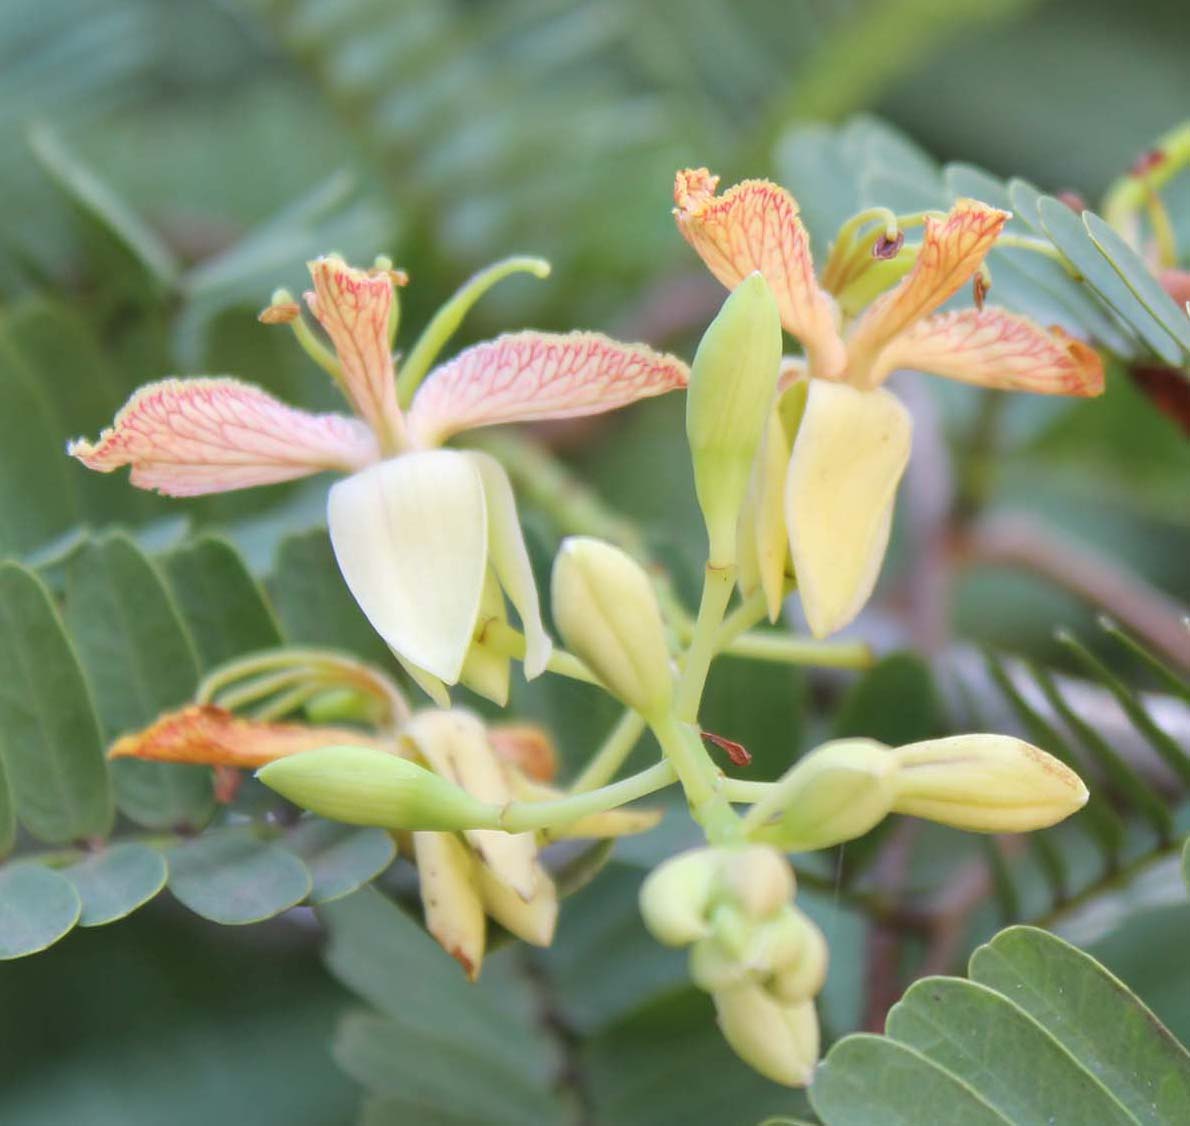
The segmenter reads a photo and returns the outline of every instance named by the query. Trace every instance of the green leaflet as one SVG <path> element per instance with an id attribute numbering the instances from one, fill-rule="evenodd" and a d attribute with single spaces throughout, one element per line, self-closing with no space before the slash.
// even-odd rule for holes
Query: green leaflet
<path id="1" fill-rule="evenodd" d="M 263 921 L 299 903 L 311 892 L 311 876 L 300 859 L 277 842 L 261 837 L 251 825 L 237 825 L 208 831 L 198 838 L 172 848 L 167 855 L 169 867 L 168 888 L 184 905 L 203 917 L 225 925 L 239 925 Z"/>
<path id="2" fill-rule="evenodd" d="M 13 959 L 44 950 L 68 933 L 79 918 L 81 907 L 80 899 L 70 882 L 53 870 L 34 864 L 13 864 L 0 871 L 0 959 Z"/>
<path id="3" fill-rule="evenodd" d="M 159 714 L 188 701 L 200 674 L 193 644 L 156 568 L 126 534 L 114 533 L 87 542 L 66 563 L 66 620 L 91 685 L 108 741 L 150 724 Z M 214 810 L 210 771 L 204 767 L 125 760 L 112 765 L 120 809 L 138 823 L 153 828 L 200 827 Z"/>
<path id="4" fill-rule="evenodd" d="M 124 842 L 95 853 L 79 863 L 61 870 L 61 875 L 72 884 L 80 899 L 82 907 L 78 925 L 86 927 L 103 925 L 121 919 L 149 901 L 165 887 L 167 868 L 165 859 L 157 850 L 140 843 Z"/>
<path id="5" fill-rule="evenodd" d="M 111 787 L 103 757 L 99 727 L 83 675 L 58 616 L 42 583 L 31 573 L 13 562 L 0 565 L 0 753 L 17 816 L 34 836 L 51 844 L 107 834 L 113 819 Z M 0 828 L 0 843 L 11 843 L 11 816 L 7 816 L 7 832 Z"/>
<path id="6" fill-rule="evenodd" d="M 970 962 L 970 980 L 930 977 L 915 984 L 889 1014 L 886 1036 L 850 1035 L 836 1044 L 820 1067 L 809 1093 L 824 1126 L 912 1126 L 929 1121 L 953 1126 L 1085 1126 L 1089 1123 L 1154 1126 L 1190 1119 L 1190 1055 L 1128 989 L 1088 955 L 1045 931 L 1013 926 L 976 950 Z"/>
<path id="7" fill-rule="evenodd" d="M 306 817 L 284 837 L 282 843 L 305 863 L 312 881 L 309 899 L 314 904 L 327 903 L 350 894 L 380 874 L 395 859 L 396 847 L 392 835 L 382 829 L 364 828 L 341 824 L 314 817 Z"/>
<path id="8" fill-rule="evenodd" d="M 205 534 L 165 554 L 162 562 L 179 609 L 196 647 L 202 668 L 206 671 L 243 653 L 275 647 L 282 643 L 279 627 L 261 589 L 230 542 L 216 535 Z"/>

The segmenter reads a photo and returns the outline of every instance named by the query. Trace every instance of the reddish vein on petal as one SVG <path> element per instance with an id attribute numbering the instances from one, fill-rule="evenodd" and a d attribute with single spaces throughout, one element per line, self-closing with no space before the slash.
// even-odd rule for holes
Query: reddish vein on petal
<path id="1" fill-rule="evenodd" d="M 199 378 L 187 380 L 169 379 L 149 384 L 136 392 L 94 444 L 82 439 L 69 443 L 67 452 L 95 471 L 110 472 L 125 465 L 132 466 L 131 483 L 172 496 L 198 495 L 286 481 L 329 469 L 353 472 L 378 458 L 377 441 L 361 422 L 335 414 L 316 415 L 287 406 L 256 386 L 228 378 Z"/>
<path id="2" fill-rule="evenodd" d="M 398 441 L 403 431 L 402 417 L 397 400 L 394 365 L 390 348 L 389 328 L 394 299 L 392 278 L 387 271 L 366 271 L 350 267 L 337 254 L 314 259 L 308 265 L 315 289 L 305 294 L 307 304 L 330 338 L 341 365 L 343 389 L 356 412 L 373 429 L 383 446 Z"/>
<path id="3" fill-rule="evenodd" d="M 409 413 L 409 425 L 419 445 L 434 445 L 463 430 L 495 424 L 575 417 L 608 411 L 686 386 L 689 368 L 679 359 L 641 345 L 625 345 L 598 333 L 553 334 L 527 331 L 510 334 L 473 346 L 433 371 L 418 390 Z"/>
<path id="4" fill-rule="evenodd" d="M 719 179 L 704 168 L 678 171 L 674 187 L 675 214 L 679 230 L 719 281 L 730 290 L 753 271 L 760 271 L 775 295 L 784 328 L 804 345 L 815 375 L 830 378 L 839 375 L 845 354 L 837 330 L 838 316 L 833 302 L 816 280 L 807 232 L 799 217 L 799 206 L 794 198 L 780 186 L 764 180 L 744 180 L 720 196 L 714 195 Z"/>
<path id="5" fill-rule="evenodd" d="M 1045 329 L 1028 318 L 991 306 L 981 309 L 967 309 L 929 317 L 899 336 L 879 355 L 872 374 L 877 383 L 897 368 L 910 368 L 990 388 L 1038 393 L 1089 397 L 1101 394 L 1104 388 L 1103 362 L 1094 349 L 1056 327 Z"/>

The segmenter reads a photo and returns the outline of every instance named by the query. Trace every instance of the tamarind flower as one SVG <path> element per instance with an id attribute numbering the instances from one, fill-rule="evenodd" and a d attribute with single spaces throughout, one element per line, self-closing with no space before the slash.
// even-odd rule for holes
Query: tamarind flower
<path id="1" fill-rule="evenodd" d="M 889 539 L 896 490 L 910 453 L 912 423 L 906 408 L 882 384 L 896 369 L 911 368 L 988 388 L 1081 396 L 1098 395 L 1103 389 L 1103 365 L 1095 350 L 1055 328 L 1046 329 L 1026 317 L 984 304 L 983 261 L 1010 215 L 974 199 L 958 199 L 947 214 L 925 216 L 922 244 L 909 248 L 895 223 L 868 247 L 843 237 L 819 279 L 795 198 L 775 183 L 749 179 L 716 196 L 718 178 L 704 168 L 678 171 L 673 192 L 678 229 L 720 282 L 732 290 L 755 271 L 763 275 L 775 298 L 784 329 L 802 345 L 805 359 L 786 362 L 778 399 L 757 460 L 740 561 L 742 585 L 763 588 L 772 618 L 778 614 L 790 560 L 810 628 L 820 638 L 841 629 L 857 615 L 873 590 Z M 935 311 L 974 278 L 977 306 L 940 313 Z"/>
<path id="2" fill-rule="evenodd" d="M 412 383 L 408 405 L 400 403 L 392 345 L 397 323 L 395 285 L 406 279 L 386 264 L 364 271 L 331 254 L 308 263 L 314 287 L 304 299 L 334 350 L 315 338 L 295 300 L 280 292 L 260 319 L 290 324 L 305 348 L 334 377 L 354 414 L 313 414 L 282 403 L 259 387 L 231 378 L 166 379 L 138 389 L 95 443 L 80 439 L 69 444 L 67 453 L 99 473 L 131 465 L 131 484 L 182 498 L 282 482 L 329 470 L 347 475 L 329 490 L 327 524 L 345 582 L 376 630 L 425 689 L 444 703 L 445 685 L 463 680 L 502 703 L 507 694 L 508 657 L 473 651 L 477 621 L 504 616 L 506 597 L 518 612 L 526 638 L 525 671 L 530 678 L 542 672 L 551 651 L 510 485 L 500 464 L 479 453 L 438 448 L 461 431 L 497 424 L 573 417 L 611 410 L 686 385 L 687 368 L 673 357 L 590 333 L 514 332 L 469 348 Z M 424 367 L 488 281 L 481 275 L 442 309 L 414 350 Z M 518 267 L 544 275 L 546 263 L 489 270 L 494 279 Z"/>

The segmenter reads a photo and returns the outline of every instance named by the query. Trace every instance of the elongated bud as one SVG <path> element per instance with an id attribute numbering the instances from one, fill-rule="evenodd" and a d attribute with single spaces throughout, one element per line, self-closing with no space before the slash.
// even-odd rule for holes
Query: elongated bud
<path id="1" fill-rule="evenodd" d="M 668 859 L 650 873 L 642 885 L 640 893 L 640 908 L 646 927 L 658 942 L 671 946 L 684 946 L 711 933 L 708 914 L 719 871 L 719 861 L 716 849 L 700 848 L 681 853 Z"/>
<path id="2" fill-rule="evenodd" d="M 653 588 L 644 570 L 624 552 L 600 540 L 587 537 L 570 537 L 563 542 L 555 561 L 552 578 L 552 603 L 555 622 L 567 646 L 590 667 L 612 694 L 647 717 L 665 713 L 671 704 L 673 685 L 662 620 Z"/>
<path id="3" fill-rule="evenodd" d="M 790 917 L 782 920 L 782 925 L 790 927 L 797 935 L 782 935 L 782 946 L 772 959 L 778 965 L 768 983 L 773 996 L 783 1003 L 790 1004 L 810 1000 L 820 992 L 825 983 L 829 961 L 829 953 L 825 937 L 817 925 L 799 911 L 791 909 Z"/>
<path id="4" fill-rule="evenodd" d="M 891 752 L 899 766 L 893 782 L 895 811 L 928 819 L 962 829 L 981 832 L 1022 832 L 1048 827 L 1070 816 L 1085 804 L 1089 793 L 1079 776 L 1054 757 L 1019 739 L 991 734 L 972 734 L 911 744 Z"/>
<path id="5" fill-rule="evenodd" d="M 796 891 L 793 871 L 788 861 L 780 852 L 769 846 L 758 845 L 724 850 L 721 854 L 721 886 L 724 893 L 752 920 L 762 920 L 773 914 L 792 900 Z"/>
<path id="6" fill-rule="evenodd" d="M 819 1054 L 819 1027 L 813 1001 L 784 1006 L 761 986 L 750 983 L 717 992 L 713 995 L 720 1029 L 733 1050 L 756 1071 L 774 1081 L 792 1087 L 804 1086 L 810 1082 Z"/>
<path id="7" fill-rule="evenodd" d="M 715 568 L 735 565 L 737 526 L 756 455 L 775 392 L 781 358 L 781 322 L 774 298 L 760 272 L 753 272 L 734 289 L 701 340 L 691 370 L 687 396 L 686 429 L 693 460 L 696 490 L 710 540 L 709 564 Z"/>
<path id="8" fill-rule="evenodd" d="M 864 738 L 829 742 L 802 758 L 747 815 L 744 826 L 753 840 L 761 840 L 790 851 L 806 851 L 828 847 L 861 836 L 877 824 L 892 810 L 895 791 L 893 781 L 899 761 L 881 744 Z"/>
<path id="9" fill-rule="evenodd" d="M 475 799 L 458 786 L 405 759 L 376 750 L 347 746 L 332 746 L 303 752 L 271 762 L 257 772 L 257 777 L 268 786 L 296 804 L 328 818 L 350 824 L 412 830 L 452 830 L 496 825 L 500 807 Z"/>

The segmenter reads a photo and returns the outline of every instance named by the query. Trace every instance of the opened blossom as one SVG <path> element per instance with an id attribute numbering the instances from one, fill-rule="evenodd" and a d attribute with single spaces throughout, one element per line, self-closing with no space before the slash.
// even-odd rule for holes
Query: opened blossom
<path id="1" fill-rule="evenodd" d="M 501 702 L 507 694 L 508 658 L 478 651 L 472 642 L 479 622 L 504 617 L 506 598 L 519 616 L 526 639 L 525 675 L 539 675 L 551 654 L 510 485 L 500 464 L 480 453 L 438 448 L 459 432 L 495 424 L 567 418 L 603 412 L 686 385 L 687 368 L 678 360 L 640 345 L 624 345 L 597 333 L 516 332 L 473 346 L 428 373 L 406 404 L 399 401 L 392 339 L 397 309 L 392 269 L 357 270 L 332 254 L 309 263 L 313 286 L 304 299 L 332 348 L 313 338 L 295 301 L 277 301 L 261 318 L 271 323 L 289 322 L 340 387 L 354 414 L 313 414 L 282 403 L 259 387 L 231 378 L 166 379 L 140 388 L 95 443 L 80 439 L 70 444 L 69 453 L 94 471 L 107 472 L 130 465 L 132 484 L 179 498 L 288 481 L 328 470 L 346 475 L 328 493 L 328 523 L 334 551 L 346 582 L 372 624 L 418 681 L 441 701 L 445 684 L 467 683 Z"/>
<path id="2" fill-rule="evenodd" d="M 792 195 L 768 181 L 745 181 L 717 196 L 718 178 L 701 169 L 678 172 L 674 192 L 678 228 L 720 282 L 732 290 L 755 271 L 763 275 L 776 300 L 784 329 L 801 344 L 805 357 L 787 361 L 777 400 L 757 461 L 741 539 L 740 574 L 745 593 L 762 587 L 772 618 L 777 616 L 791 564 L 810 629 L 820 638 L 841 629 L 858 614 L 873 590 L 888 543 L 897 486 L 909 459 L 912 425 L 908 410 L 882 384 L 897 369 L 914 369 L 988 388 L 1079 396 L 1097 395 L 1103 390 L 1103 366 L 1096 351 L 1055 327 L 1045 328 L 1026 317 L 983 303 L 982 265 L 1010 214 L 973 199 L 958 199 L 946 215 L 926 215 L 920 247 L 904 247 L 902 231 L 875 239 L 867 253 L 850 243 L 836 247 L 821 278 L 815 274 L 809 238 Z M 944 312 L 936 311 L 974 278 L 976 306 Z"/>

